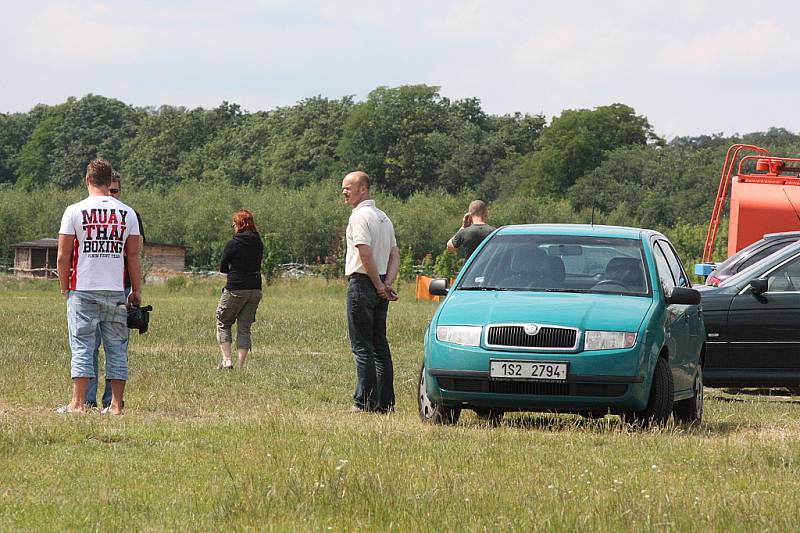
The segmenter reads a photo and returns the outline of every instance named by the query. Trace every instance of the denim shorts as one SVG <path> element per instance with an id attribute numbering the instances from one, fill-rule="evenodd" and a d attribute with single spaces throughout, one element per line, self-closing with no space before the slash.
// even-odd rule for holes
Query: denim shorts
<path id="1" fill-rule="evenodd" d="M 67 319 L 70 344 L 72 354 L 71 365 L 71 378 L 96 377 L 96 369 L 93 362 L 94 353 L 97 343 L 97 333 L 99 329 L 106 358 L 106 378 L 112 380 L 128 380 L 128 342 L 127 313 L 123 291 L 70 291 L 67 300 Z"/>

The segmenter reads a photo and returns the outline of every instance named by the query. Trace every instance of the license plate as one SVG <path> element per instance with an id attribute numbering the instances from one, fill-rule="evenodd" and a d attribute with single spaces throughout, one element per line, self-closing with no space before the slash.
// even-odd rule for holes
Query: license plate
<path id="1" fill-rule="evenodd" d="M 566 381 L 567 373 L 568 364 L 560 362 L 493 360 L 490 363 L 490 377 L 497 379 L 530 380 Z"/>

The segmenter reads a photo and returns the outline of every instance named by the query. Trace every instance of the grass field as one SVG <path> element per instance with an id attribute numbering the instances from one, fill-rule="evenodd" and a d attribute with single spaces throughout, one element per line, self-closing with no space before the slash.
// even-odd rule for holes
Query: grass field
<path id="1" fill-rule="evenodd" d="M 436 304 L 414 301 L 412 287 L 402 287 L 400 301 L 391 305 L 389 326 L 396 371 L 397 412 L 391 415 L 349 414 L 354 374 L 346 332 L 343 283 L 317 281 L 285 282 L 266 288 L 254 334 L 254 351 L 244 371 L 217 371 L 219 355 L 214 336 L 214 314 L 220 283 L 192 282 L 176 293 L 163 286 L 145 286 L 145 302 L 155 306 L 150 333 L 132 336 L 131 371 L 124 417 L 55 414 L 53 408 L 68 401 L 70 388 L 65 306 L 54 283 L 0 281 L 0 345 L 3 349 L 0 377 L 0 531 L 82 530 L 310 531 L 397 530 L 401 531 L 518 530 L 571 531 L 788 531 L 800 529 L 800 403 L 790 396 L 738 393 L 707 389 L 706 418 L 701 427 L 633 430 L 611 416 L 596 421 L 565 415 L 508 414 L 499 428 L 490 427 L 468 412 L 456 427 L 426 427 L 417 419 L 415 389 L 424 330 Z"/>

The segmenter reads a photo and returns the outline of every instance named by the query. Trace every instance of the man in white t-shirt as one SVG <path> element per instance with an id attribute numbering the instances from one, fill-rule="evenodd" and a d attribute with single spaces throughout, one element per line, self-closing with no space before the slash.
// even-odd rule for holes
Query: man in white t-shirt
<path id="1" fill-rule="evenodd" d="M 126 301 L 124 293 L 124 258 L 127 254 L 132 289 L 127 299 L 128 305 L 139 305 L 141 301 L 141 268 L 139 256 L 140 239 L 127 237 L 141 235 L 135 211 L 111 195 L 112 167 L 106 160 L 96 159 L 88 164 L 85 182 L 89 195 L 86 199 L 67 207 L 63 215 L 59 232 L 57 268 L 62 295 L 67 299 L 67 319 L 71 353 L 71 376 L 74 384 L 71 402 L 59 410 L 66 412 L 81 412 L 85 410 L 86 391 L 90 377 L 96 377 L 93 358 L 96 341 L 96 330 L 100 329 L 106 360 L 106 376 L 112 387 L 112 400 L 107 412 L 121 415 L 125 385 L 128 378 L 128 337 Z"/>
<path id="2" fill-rule="evenodd" d="M 396 300 L 397 296 L 392 286 L 399 269 L 399 255 L 393 224 L 383 211 L 376 208 L 374 200 L 370 199 L 370 178 L 365 172 L 357 171 L 346 175 L 342 184 L 342 192 L 346 203 L 353 207 L 346 231 L 347 244 L 345 273 L 348 277 L 347 302 L 348 329 L 357 372 L 357 380 L 352 411 L 365 411 L 389 412 L 393 410 L 395 399 L 393 385 L 393 365 L 386 333 L 386 324 L 389 302 Z"/>

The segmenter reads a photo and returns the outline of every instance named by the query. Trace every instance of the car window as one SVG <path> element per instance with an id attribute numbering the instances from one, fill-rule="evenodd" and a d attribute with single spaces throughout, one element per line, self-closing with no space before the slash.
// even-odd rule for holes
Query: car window
<path id="1" fill-rule="evenodd" d="M 757 249 L 765 243 L 765 239 L 761 239 L 761 240 L 754 242 L 740 250 L 723 261 L 717 264 L 716 270 L 721 271 L 727 268 L 741 260 L 744 257 L 749 255 L 752 251 Z"/>
<path id="2" fill-rule="evenodd" d="M 657 272 L 663 288 L 667 291 L 675 287 L 675 283 L 667 260 L 661 248 L 656 244 L 653 248 L 653 252 L 656 264 Z"/>
<path id="3" fill-rule="evenodd" d="M 800 257 L 797 257 L 775 270 L 768 275 L 768 292 L 796 292 L 800 291 Z"/>
<path id="4" fill-rule="evenodd" d="M 791 244 L 782 250 L 780 250 L 756 263 L 744 269 L 721 282 L 719 286 L 739 286 L 743 287 L 751 280 L 756 277 L 762 277 L 774 267 L 786 261 L 800 253 L 800 241 Z"/>
<path id="5" fill-rule="evenodd" d="M 560 292 L 607 292 L 637 295 L 649 295 L 650 290 L 641 241 L 637 239 L 552 235 L 494 235 L 475 256 L 459 282 L 458 290 L 534 290 Z"/>
<path id="6" fill-rule="evenodd" d="M 669 266 L 669 269 L 676 285 L 682 287 L 691 287 L 691 283 L 678 257 L 671 245 L 666 241 L 661 240 L 656 241 L 663 252 Z"/>
<path id="7" fill-rule="evenodd" d="M 737 271 L 746 268 L 769 255 L 782 249 L 794 241 L 784 241 L 765 247 L 764 249 L 757 252 L 745 260 L 739 265 L 737 265 Z"/>

